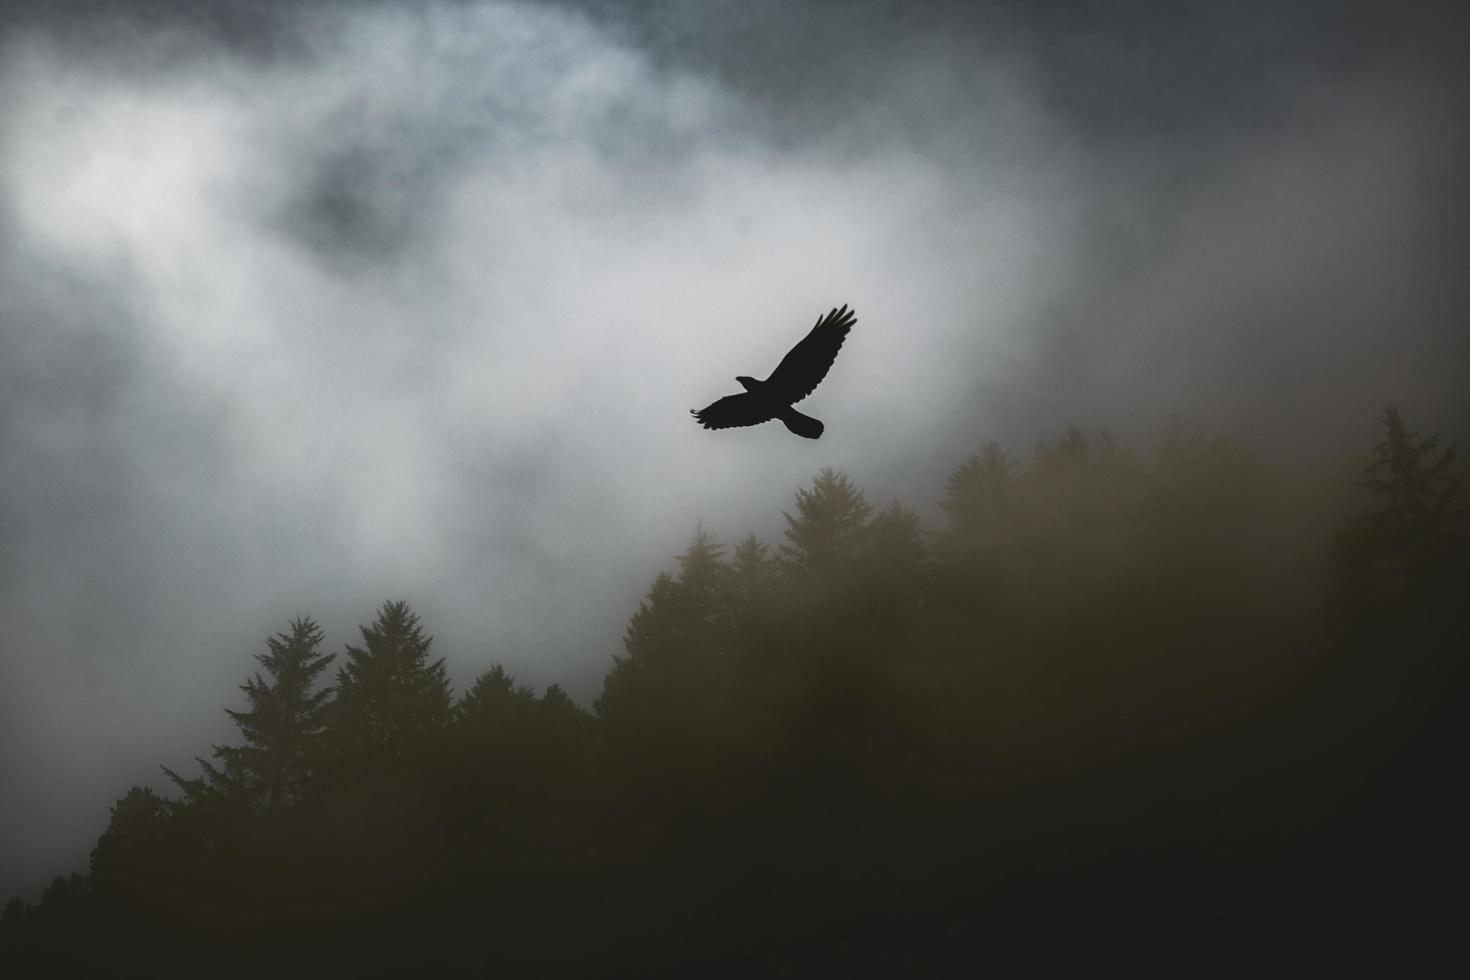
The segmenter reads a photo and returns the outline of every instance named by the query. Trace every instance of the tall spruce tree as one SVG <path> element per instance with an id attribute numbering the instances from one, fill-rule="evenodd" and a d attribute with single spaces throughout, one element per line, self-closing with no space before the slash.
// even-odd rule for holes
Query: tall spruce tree
<path id="1" fill-rule="evenodd" d="M 497 663 L 480 674 L 453 709 L 453 721 L 458 733 L 473 740 L 491 742 L 512 735 L 520 727 L 524 726 L 538 704 L 534 691 L 528 686 L 517 684 L 515 677 L 507 672 L 501 664 Z"/>
<path id="2" fill-rule="evenodd" d="M 871 521 L 867 529 L 867 540 L 863 555 L 869 583 L 877 588 L 876 598 L 885 604 L 910 605 L 918 600 L 928 558 L 922 523 L 918 514 L 895 499 Z"/>
<path id="3" fill-rule="evenodd" d="M 864 543 L 864 535 L 872 510 L 864 495 L 844 474 L 827 466 L 817 475 L 810 490 L 798 490 L 796 496 L 796 515 L 783 511 L 787 526 L 784 532 L 787 543 L 780 546 L 780 555 L 787 564 L 802 571 L 829 574 L 849 565 L 859 555 Z"/>
<path id="4" fill-rule="evenodd" d="M 361 627 L 363 646 L 346 645 L 345 662 L 337 672 L 336 696 L 331 713 L 332 740 L 342 754 L 357 758 L 402 758 L 444 727 L 450 717 L 450 688 L 443 659 L 429 661 L 432 637 L 424 634 L 418 616 L 404 600 L 384 602 L 373 624 Z"/>
<path id="5" fill-rule="evenodd" d="M 767 548 L 751 532 L 735 546 L 729 566 L 729 583 L 732 599 L 738 611 L 745 611 L 766 598 L 775 585 L 772 564 Z"/>
<path id="6" fill-rule="evenodd" d="M 123 903 L 153 898 L 149 891 L 165 871 L 170 814 L 169 803 L 147 787 L 134 786 L 114 803 L 108 824 L 91 853 L 89 884 L 101 894 Z"/>
<path id="7" fill-rule="evenodd" d="M 290 633 L 267 638 L 268 652 L 256 656 L 270 680 L 257 673 L 242 688 L 250 705 L 247 711 L 226 711 L 242 731 L 247 744 L 216 750 L 229 771 L 244 773 L 262 789 L 264 809 L 271 811 L 302 798 L 312 775 L 321 760 L 321 746 L 329 688 L 314 689 L 319 675 L 336 657 L 318 652 L 324 634 L 311 618 L 298 618 L 290 623 Z"/>
<path id="8" fill-rule="evenodd" d="M 601 716 L 616 723 L 641 717 L 645 721 L 685 717 L 708 691 L 712 672 L 719 668 L 728 643 L 725 597 L 728 570 L 721 560 L 723 548 L 701 527 L 679 558 L 679 577 L 661 573 L 626 629 L 623 656 L 614 658 L 614 665 L 604 681 L 603 695 L 593 704 Z"/>
<path id="9" fill-rule="evenodd" d="M 255 655 L 265 674 L 257 672 L 241 686 L 249 707 L 242 711 L 225 709 L 245 738 L 241 746 L 214 746 L 213 755 L 220 763 L 219 767 L 201 759 L 204 777 L 189 780 L 164 767 L 165 771 L 184 793 L 185 800 L 199 806 L 220 806 L 246 816 L 260 812 L 272 812 L 302 798 L 322 758 L 322 739 L 330 688 L 315 689 L 318 677 L 336 656 L 317 652 L 324 635 L 312 618 L 293 619 L 289 632 L 267 637 L 267 653 Z"/>
<path id="10" fill-rule="evenodd" d="M 459 762 L 467 779 L 484 781 L 488 773 L 498 790 L 504 790 L 507 777 L 522 786 L 550 773 L 537 774 L 533 770 L 565 763 L 584 740 L 588 718 L 559 685 L 551 684 L 540 698 L 497 663 L 482 673 L 454 707 L 452 726 Z"/>
<path id="11" fill-rule="evenodd" d="M 1384 416 L 1385 437 L 1373 450 L 1374 458 L 1364 470 L 1359 486 L 1374 493 L 1379 506 L 1343 528 L 1334 544 L 1338 598 L 1349 619 L 1396 609 L 1406 615 L 1444 605 L 1464 577 L 1467 559 L 1463 522 L 1465 511 L 1456 501 L 1460 482 L 1454 475 L 1455 445 L 1440 449 L 1439 436 L 1422 436 L 1407 429 L 1398 411 L 1389 407 Z"/>
<path id="12" fill-rule="evenodd" d="M 1365 469 L 1361 485 L 1379 497 L 1383 505 L 1366 517 L 1372 532 L 1380 537 L 1383 546 L 1401 556 L 1412 574 L 1421 574 L 1444 557 L 1455 541 L 1462 514 L 1455 502 L 1460 482 L 1451 474 L 1457 448 L 1453 443 L 1435 456 L 1441 442 L 1437 435 L 1423 437 L 1408 431 L 1397 409 L 1388 408 L 1384 416 L 1385 438 L 1374 449 L 1375 458 Z"/>
<path id="13" fill-rule="evenodd" d="M 726 571 L 726 599 L 724 617 L 732 641 L 745 649 L 758 642 L 756 628 L 778 583 L 776 563 L 772 559 L 767 548 L 752 533 L 743 538 L 735 547 Z"/>
<path id="14" fill-rule="evenodd" d="M 949 517 L 949 532 L 953 539 L 967 543 L 975 543 L 1007 505 L 1012 491 L 1016 466 L 997 442 L 991 439 L 983 445 L 980 453 L 971 455 L 948 479 L 944 498 L 939 505 Z"/>

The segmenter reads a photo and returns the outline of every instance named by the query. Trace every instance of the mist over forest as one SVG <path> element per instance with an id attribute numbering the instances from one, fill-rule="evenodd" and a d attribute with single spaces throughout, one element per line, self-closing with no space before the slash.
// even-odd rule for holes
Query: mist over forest
<path id="1" fill-rule="evenodd" d="M 10 965 L 41 975 L 238 976 L 439 973 L 546 975 L 946 970 L 975 957 L 1053 965 L 1109 957 L 1222 965 L 1286 950 L 1324 965 L 1392 951 L 1398 963 L 1428 965 L 1454 934 L 1457 812 L 1452 805 L 1465 630 L 1461 605 L 1470 565 L 1456 453 L 1391 411 L 1362 472 L 1270 463 L 1249 447 L 1172 419 L 1148 457 L 1075 427 L 1017 457 L 990 440 L 949 475 L 937 530 L 898 500 L 878 506 L 846 474 L 827 468 L 796 494 L 779 540 L 722 542 L 702 527 L 648 588 L 589 712 L 555 683 L 537 691 L 497 663 L 456 694 L 428 628 L 407 600 L 388 600 L 338 652 L 304 615 L 268 637 L 227 712 L 238 734 L 187 765 L 163 768 L 173 793 L 136 785 L 116 800 L 84 874 L 58 875 L 33 904 L 14 897 L 0 916 L 0 942 Z M 1342 944 L 1342 930 L 1372 930 L 1372 941 Z"/>
<path id="2" fill-rule="evenodd" d="M 1282 944 L 1350 960 L 1358 946 L 1423 956 L 1454 934 L 1441 891 L 1465 866 L 1451 832 L 1467 572 L 1463 445 L 1470 413 L 1465 11 L 1453 4 L 953 3 L 145 2 L 0 4 L 0 528 L 0 901 L 0 971 L 20 976 L 440 974 L 937 972 L 980 948 L 1067 959 L 1090 950 L 1246 957 Z M 766 425 L 706 433 L 687 413 L 771 368 L 818 314 L 846 302 L 859 317 L 828 378 L 802 405 L 828 426 L 815 442 Z"/>

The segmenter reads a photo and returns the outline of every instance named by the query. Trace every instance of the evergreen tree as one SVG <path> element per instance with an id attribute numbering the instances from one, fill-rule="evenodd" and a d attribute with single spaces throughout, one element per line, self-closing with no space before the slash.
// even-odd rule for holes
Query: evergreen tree
<path id="1" fill-rule="evenodd" d="M 220 767 L 199 759 L 204 775 L 195 779 L 183 778 L 165 766 L 164 770 L 183 792 L 185 801 L 201 811 L 216 811 L 215 815 L 249 816 L 261 812 L 270 813 L 299 800 L 306 794 L 312 775 L 322 760 L 322 742 L 329 689 L 313 690 L 319 675 L 335 657 L 317 652 L 324 634 L 310 617 L 292 620 L 289 632 L 267 637 L 268 652 L 255 655 L 265 674 L 257 672 L 241 686 L 248 703 L 247 711 L 226 710 L 245 738 L 244 746 L 214 746 L 213 756 L 221 763 Z"/>
<path id="2" fill-rule="evenodd" d="M 91 853 L 88 883 L 108 900 L 123 905 L 136 900 L 156 900 L 155 890 L 167 861 L 166 849 L 169 837 L 170 808 L 167 802 L 150 788 L 135 786 L 117 800 L 112 809 L 109 822 Z"/>
<path id="3" fill-rule="evenodd" d="M 18 932 L 25 917 L 27 906 L 25 901 L 17 895 L 7 900 L 3 909 L 0 913 L 0 937 L 8 938 Z"/>
<path id="4" fill-rule="evenodd" d="M 860 558 L 860 599 L 849 603 L 846 622 L 859 631 L 850 638 L 851 656 L 876 664 L 892 661 L 901 636 L 914 621 L 929 585 L 929 563 L 924 530 L 918 514 L 895 499 L 873 519 L 865 530 L 865 546 Z"/>
<path id="5" fill-rule="evenodd" d="M 1372 492 L 1381 505 L 1339 531 L 1334 552 L 1338 601 L 1350 621 L 1394 611 L 1418 619 L 1413 610 L 1430 611 L 1443 605 L 1465 573 L 1465 541 L 1461 526 L 1465 511 L 1456 502 L 1460 481 L 1454 477 L 1455 445 L 1439 450 L 1439 436 L 1422 437 L 1406 428 L 1398 411 L 1389 407 L 1384 416 L 1385 437 L 1373 450 L 1374 459 L 1365 467 L 1359 486 Z"/>
<path id="6" fill-rule="evenodd" d="M 752 534 L 748 535 L 735 546 L 729 566 L 728 577 L 729 592 L 733 606 L 738 611 L 746 611 L 767 598 L 774 585 L 774 571 L 767 547 Z"/>
<path id="7" fill-rule="evenodd" d="M 722 614 L 727 594 L 728 569 L 723 562 L 724 546 L 717 543 L 712 535 L 700 525 L 685 552 L 676 557 L 680 567 L 678 582 L 681 594 L 679 625 L 683 643 L 709 657 L 717 657 L 725 653 L 726 639 Z"/>
<path id="8" fill-rule="evenodd" d="M 1070 424 L 1064 436 L 1054 444 L 1043 442 L 1039 444 L 1033 462 L 1033 474 L 1043 482 L 1053 484 L 1059 489 L 1074 491 L 1086 483 L 1090 474 L 1090 458 L 1091 444 L 1084 432 L 1076 424 Z"/>
<path id="9" fill-rule="evenodd" d="M 798 490 L 796 496 L 796 515 L 783 511 L 787 526 L 784 533 L 787 540 L 780 548 L 780 556 L 790 567 L 807 572 L 831 573 L 850 565 L 862 550 L 864 534 L 873 509 L 863 494 L 844 474 L 827 467 L 818 474 L 810 490 Z"/>
<path id="10" fill-rule="evenodd" d="M 554 683 L 547 687 L 536 704 L 532 744 L 541 761 L 564 769 L 569 765 L 584 760 L 588 749 L 592 743 L 592 717 L 573 700 L 560 685 Z"/>
<path id="11" fill-rule="evenodd" d="M 601 717 L 622 720 L 641 715 L 649 719 L 683 717 L 711 693 L 711 679 L 727 653 L 728 641 L 724 612 L 727 570 L 720 559 L 724 549 L 701 527 L 679 558 L 680 570 L 677 578 L 662 572 L 629 622 L 624 639 L 624 656 L 614 658 L 614 665 L 604 681 L 603 695 L 593 704 Z"/>
<path id="12" fill-rule="evenodd" d="M 556 684 L 539 700 L 531 688 L 518 683 L 498 662 L 479 676 L 453 710 L 452 739 L 453 776 L 451 780 L 465 805 L 467 814 L 484 828 L 488 822 L 500 825 L 517 814 L 538 823 L 536 809 L 558 779 L 563 778 L 581 743 L 583 714 Z"/>
<path id="13" fill-rule="evenodd" d="M 917 601 L 928 554 L 925 544 L 922 523 L 917 513 L 896 499 L 874 518 L 866 530 L 867 541 L 864 556 L 870 579 L 877 587 L 880 596 L 888 603 L 909 604 Z"/>
<path id="14" fill-rule="evenodd" d="M 571 743 L 579 742 L 585 738 L 590 717 L 565 691 L 559 684 L 553 683 L 547 687 L 537 704 L 537 716 L 542 726 L 553 734 L 553 738 Z"/>
<path id="15" fill-rule="evenodd" d="M 481 742 L 504 738 L 526 722 L 538 705 L 533 689 L 523 685 L 517 685 L 514 677 L 507 672 L 501 664 L 496 663 L 492 668 L 481 673 L 454 708 L 453 717 L 455 728 L 459 734 Z"/>
<path id="16" fill-rule="evenodd" d="M 11 919 L 9 933 L 0 949 L 0 972 L 7 976 L 47 976 L 62 977 L 99 975 L 100 962 L 109 952 L 89 948 L 88 940 L 95 940 L 94 928 L 99 917 L 98 895 L 90 880 L 80 874 L 56 875 L 43 889 L 36 904 L 23 909 L 23 915 Z M 13 901 L 6 910 L 15 916 Z"/>
<path id="17" fill-rule="evenodd" d="M 371 626 L 360 627 L 363 638 L 362 647 L 345 646 L 345 663 L 338 669 L 335 700 L 330 715 L 332 740 L 344 755 L 371 758 L 401 758 L 423 744 L 425 739 L 443 729 L 451 715 L 451 694 L 443 659 L 429 661 L 432 637 L 424 634 L 417 615 L 404 600 L 384 602 Z"/>
<path id="18" fill-rule="evenodd" d="M 566 762 L 585 741 L 587 716 L 558 684 L 551 684 L 539 699 L 531 687 L 519 683 L 498 663 L 480 675 L 455 708 L 453 727 L 463 753 L 461 761 L 481 773 L 513 762 L 518 769 L 553 767 Z M 521 772 L 513 774 L 520 783 L 539 774 Z"/>
<path id="19" fill-rule="evenodd" d="M 747 646 L 758 640 L 753 634 L 777 583 L 777 568 L 766 546 L 760 543 L 754 534 L 749 534 L 736 545 L 727 569 L 725 616 L 732 640 Z"/>
<path id="20" fill-rule="evenodd" d="M 159 767 L 183 793 L 178 806 L 189 811 L 194 821 L 200 826 L 215 832 L 223 830 L 240 831 L 255 814 L 261 798 L 258 786 L 252 786 L 241 773 L 217 766 L 197 755 L 195 759 L 204 774 L 198 777 L 186 777 L 166 766 Z M 221 752 L 222 746 L 214 746 L 216 754 Z"/>
<path id="21" fill-rule="evenodd" d="M 969 543 L 976 542 L 988 529 L 1009 504 L 1014 478 L 1015 465 L 996 441 L 990 440 L 983 445 L 980 454 L 973 454 L 949 477 L 941 507 L 949 517 L 949 533 L 958 540 Z"/>
<path id="22" fill-rule="evenodd" d="M 1413 576 L 1423 575 L 1448 555 L 1457 539 L 1458 524 L 1463 515 L 1455 503 L 1460 481 L 1451 474 L 1457 448 L 1454 443 L 1433 457 L 1441 442 L 1437 434 L 1421 438 L 1418 433 L 1407 431 L 1398 410 L 1389 407 L 1384 416 L 1385 438 L 1374 449 L 1375 458 L 1365 469 L 1361 485 L 1383 500 L 1381 508 L 1367 515 L 1367 527 L 1385 549 L 1400 556 Z"/>
<path id="23" fill-rule="evenodd" d="M 267 640 L 269 651 L 256 657 L 269 676 L 268 681 L 257 673 L 242 687 L 250 706 L 246 711 L 226 711 L 245 735 L 245 746 L 224 748 L 219 754 L 229 770 L 243 774 L 265 790 L 264 806 L 268 812 L 304 796 L 315 765 L 320 763 L 326 704 L 331 694 L 330 688 L 313 690 L 318 677 L 336 656 L 317 652 L 324 634 L 309 617 L 292 620 L 289 634 L 279 634 Z"/>
<path id="24" fill-rule="evenodd" d="M 310 617 L 292 620 L 289 632 L 267 638 L 268 653 L 255 655 L 267 675 L 255 674 L 242 687 L 250 707 L 245 711 L 226 710 L 246 738 L 243 746 L 216 746 L 214 755 L 222 761 L 230 783 L 241 786 L 258 806 L 269 813 L 304 797 L 315 768 L 320 764 L 326 705 L 331 693 L 329 688 L 313 690 L 319 675 L 336 656 L 317 652 L 324 634 Z"/>

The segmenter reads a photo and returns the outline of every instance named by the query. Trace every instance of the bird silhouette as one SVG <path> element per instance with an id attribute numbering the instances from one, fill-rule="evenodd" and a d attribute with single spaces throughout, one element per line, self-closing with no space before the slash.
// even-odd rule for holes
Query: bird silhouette
<path id="1" fill-rule="evenodd" d="M 696 421 L 706 429 L 718 429 L 756 425 L 777 418 L 793 433 L 808 439 L 820 438 L 825 427 L 821 421 L 796 411 L 792 406 L 809 395 L 826 376 L 856 318 L 845 304 L 818 319 L 811 331 L 788 352 L 768 378 L 761 382 L 749 376 L 737 376 L 735 380 L 745 389 L 744 393 L 725 396 L 702 409 L 690 411 Z"/>

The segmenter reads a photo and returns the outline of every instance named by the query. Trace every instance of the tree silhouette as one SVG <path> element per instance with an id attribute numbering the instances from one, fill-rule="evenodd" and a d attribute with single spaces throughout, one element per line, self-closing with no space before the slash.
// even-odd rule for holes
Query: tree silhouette
<path id="1" fill-rule="evenodd" d="M 552 749 L 574 753 L 585 747 L 589 734 L 590 717 L 566 692 L 559 684 L 553 683 L 546 688 L 538 702 L 536 714 L 538 731 Z"/>
<path id="2" fill-rule="evenodd" d="M 713 693 L 713 687 L 729 644 L 724 609 L 727 568 L 720 561 L 724 548 L 701 526 L 679 558 L 679 575 L 660 574 L 626 628 L 623 656 L 617 657 L 604 682 L 603 694 L 593 703 L 599 715 L 616 726 L 635 726 L 650 733 L 697 722 Z"/>
<path id="3" fill-rule="evenodd" d="M 769 610 L 769 603 L 779 583 L 778 576 L 779 568 L 770 555 L 770 549 L 759 541 L 754 534 L 748 534 L 734 547 L 726 575 L 726 598 L 725 609 L 726 625 L 732 643 L 745 650 L 760 642 L 760 632 Z"/>
<path id="4" fill-rule="evenodd" d="M 982 447 L 980 453 L 971 455 L 948 479 L 940 507 L 948 515 L 950 535 L 968 544 L 976 543 L 995 523 L 1007 508 L 1012 491 L 1016 466 L 996 441 L 990 439 Z"/>
<path id="5" fill-rule="evenodd" d="M 1387 408 L 1384 419 L 1386 437 L 1373 449 L 1375 458 L 1365 469 L 1365 479 L 1359 484 L 1383 499 L 1383 506 L 1365 516 L 1366 529 L 1385 550 L 1401 558 L 1412 578 L 1421 578 L 1442 562 L 1453 548 L 1463 513 L 1455 504 L 1460 482 L 1451 472 L 1457 450 L 1453 443 L 1431 459 L 1441 442 L 1438 435 L 1422 437 L 1407 430 L 1397 409 Z"/>
<path id="6" fill-rule="evenodd" d="M 17 895 L 7 900 L 3 908 L 0 912 L 0 937 L 10 938 L 19 932 L 21 924 L 25 917 L 27 906 L 25 901 Z"/>
<path id="7" fill-rule="evenodd" d="M 407 603 L 387 601 L 340 661 L 334 698 L 316 686 L 330 660 L 310 619 L 272 638 L 231 717 L 243 732 L 171 801 L 137 787 L 117 802 L 86 876 L 59 877 L 34 905 L 12 900 L 0 915 L 0 971 L 7 975 L 517 975 L 952 972 L 955 953 L 986 952 L 972 967 L 1003 966 L 1004 949 L 1103 948 L 1124 934 L 1198 953 L 1230 922 L 1244 936 L 1297 937 L 1318 956 L 1346 929 L 1379 935 L 1438 916 L 1453 936 L 1453 909 L 1428 897 L 1423 868 L 1452 868 L 1461 812 L 1453 805 L 1465 671 L 1461 602 L 1465 561 L 1451 451 L 1409 431 L 1393 411 L 1363 477 L 1369 513 L 1348 519 L 1352 474 L 1263 460 L 1245 446 L 1172 419 L 1151 456 L 1072 426 L 1021 467 L 994 441 L 955 469 L 944 489 L 945 528 L 931 552 L 919 515 L 898 500 L 876 510 L 848 476 L 827 468 L 796 494 L 777 553 L 749 534 L 728 551 L 702 525 L 633 612 L 591 715 L 554 683 L 539 696 L 497 662 L 451 704 L 445 666 Z M 1336 568 L 1346 587 L 1329 603 L 1324 556 L 1336 525 L 1345 523 Z"/>
<path id="8" fill-rule="evenodd" d="M 820 471 L 810 490 L 798 490 L 796 496 L 796 515 L 784 511 L 786 543 L 780 546 L 779 553 L 784 562 L 799 570 L 820 574 L 829 574 L 852 562 L 863 548 L 863 536 L 873 509 L 862 493 L 845 474 L 828 467 Z"/>
<path id="9" fill-rule="evenodd" d="M 417 616 L 406 601 L 385 601 L 372 625 L 360 627 L 364 645 L 345 647 L 345 663 L 338 669 L 335 698 L 330 714 L 332 740 L 347 757 L 401 758 L 423 745 L 426 738 L 442 730 L 450 717 L 450 688 L 443 659 L 429 661 L 432 637 L 424 635 Z"/>
<path id="10" fill-rule="evenodd" d="M 1464 511 L 1456 501 L 1460 482 L 1454 475 L 1455 445 L 1441 449 L 1438 435 L 1424 436 L 1408 431 L 1397 409 L 1388 408 L 1384 417 L 1385 437 L 1377 445 L 1358 485 L 1372 493 L 1379 506 L 1342 527 L 1334 544 L 1338 600 L 1350 618 L 1365 626 L 1365 617 L 1386 626 L 1391 620 L 1407 616 L 1422 623 L 1424 614 L 1446 603 L 1465 570 L 1465 540 L 1462 530 Z"/>
<path id="11" fill-rule="evenodd" d="M 861 557 L 874 601 L 898 608 L 912 608 L 919 602 L 928 556 L 922 524 L 918 514 L 895 499 L 872 519 L 865 531 L 867 542 Z"/>
<path id="12" fill-rule="evenodd" d="M 1075 424 L 1071 424 L 1062 438 L 1054 442 L 1043 441 L 1038 444 L 1032 460 L 1032 471 L 1043 484 L 1053 488 L 1054 492 L 1073 494 L 1078 493 L 1089 480 L 1091 473 L 1091 442 L 1083 431 Z"/>
<path id="13" fill-rule="evenodd" d="M 115 940 L 142 948 L 160 942 L 170 922 L 188 922 L 199 904 L 216 900 L 216 892 L 201 888 L 207 880 L 200 874 L 206 860 L 198 836 L 190 831 L 188 818 L 150 788 L 134 786 L 115 803 L 107 826 L 91 853 L 87 886 L 109 923 Z"/>
<path id="14" fill-rule="evenodd" d="M 453 714 L 455 727 L 462 732 L 483 740 L 492 741 L 517 728 L 535 709 L 537 701 L 534 691 L 526 686 L 516 684 L 515 678 L 506 672 L 503 666 L 498 663 L 479 675 L 454 708 Z"/>
<path id="15" fill-rule="evenodd" d="M 241 686 L 249 706 L 246 711 L 226 710 L 245 738 L 243 746 L 214 746 L 214 755 L 222 764 L 222 769 L 201 760 L 205 776 L 190 780 L 164 768 L 188 800 L 203 806 L 216 801 L 250 814 L 271 813 L 302 798 L 308 790 L 313 772 L 323 762 L 323 738 L 330 688 L 313 690 L 319 675 L 336 656 L 318 653 L 324 634 L 309 617 L 292 620 L 289 632 L 267 637 L 267 653 L 255 655 L 266 676 L 256 673 Z"/>
<path id="16" fill-rule="evenodd" d="M 162 848 L 166 840 L 170 815 L 169 805 L 150 788 L 134 786 L 114 804 L 108 825 L 91 853 L 89 884 L 111 900 L 124 904 L 157 898 L 148 892 L 160 872 Z"/>
<path id="17" fill-rule="evenodd" d="M 506 850 L 512 837 L 526 845 L 527 839 L 539 839 L 565 818 L 551 815 L 554 800 L 575 806 L 569 795 L 576 789 L 566 784 L 578 773 L 588 747 L 588 716 L 556 685 L 551 685 L 540 698 L 497 663 L 478 677 L 455 708 L 447 746 L 454 798 L 460 801 L 458 818 L 470 822 L 473 836 L 483 837 L 477 847 L 498 852 L 500 863 L 515 860 Z"/>

